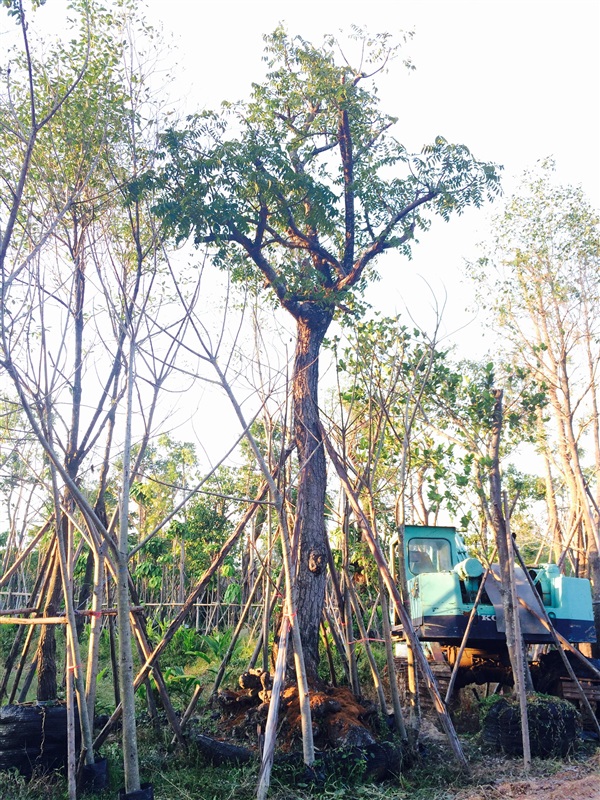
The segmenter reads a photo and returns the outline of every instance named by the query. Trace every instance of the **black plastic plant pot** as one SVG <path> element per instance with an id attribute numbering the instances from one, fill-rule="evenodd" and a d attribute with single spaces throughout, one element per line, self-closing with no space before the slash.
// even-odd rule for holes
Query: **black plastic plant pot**
<path id="1" fill-rule="evenodd" d="M 106 758 L 98 758 L 93 765 L 84 765 L 83 769 L 82 784 L 82 789 L 93 792 L 99 792 L 108 787 L 108 764 Z"/>
<path id="2" fill-rule="evenodd" d="M 119 800 L 154 800 L 153 787 L 151 784 L 142 784 L 140 790 L 136 790 L 128 793 L 122 787 L 119 791 Z"/>

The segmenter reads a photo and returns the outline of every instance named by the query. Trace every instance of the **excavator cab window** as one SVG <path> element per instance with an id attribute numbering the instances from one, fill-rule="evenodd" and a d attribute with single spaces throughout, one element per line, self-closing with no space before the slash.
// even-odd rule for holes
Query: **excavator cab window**
<path id="1" fill-rule="evenodd" d="M 451 556 L 451 547 L 449 542 L 445 539 L 413 538 L 408 542 L 408 565 L 410 572 L 414 575 L 425 573 L 448 571 L 452 569 Z"/>

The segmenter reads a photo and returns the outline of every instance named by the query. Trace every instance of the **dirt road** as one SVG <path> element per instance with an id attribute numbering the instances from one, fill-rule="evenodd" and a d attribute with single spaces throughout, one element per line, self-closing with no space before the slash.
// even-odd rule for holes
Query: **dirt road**
<path id="1" fill-rule="evenodd" d="M 591 773 L 581 775 L 582 769 L 578 767 L 569 767 L 552 776 L 533 778 L 525 780 L 514 780 L 506 781 L 463 791 L 457 795 L 456 800 L 600 800 L 600 762 Z"/>

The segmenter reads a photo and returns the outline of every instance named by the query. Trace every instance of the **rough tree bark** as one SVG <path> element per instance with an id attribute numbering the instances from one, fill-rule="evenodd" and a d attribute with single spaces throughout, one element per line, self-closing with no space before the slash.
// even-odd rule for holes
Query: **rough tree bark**
<path id="1" fill-rule="evenodd" d="M 302 634 L 307 675 L 310 683 L 314 683 L 318 677 L 319 629 L 326 588 L 327 546 L 325 523 L 326 462 L 319 424 L 318 395 L 318 360 L 321 344 L 332 318 L 332 313 L 304 304 L 302 317 L 297 320 L 297 341 L 293 375 L 294 434 L 302 473 L 298 491 L 294 537 L 294 547 L 298 555 L 297 586 L 297 615 Z"/>

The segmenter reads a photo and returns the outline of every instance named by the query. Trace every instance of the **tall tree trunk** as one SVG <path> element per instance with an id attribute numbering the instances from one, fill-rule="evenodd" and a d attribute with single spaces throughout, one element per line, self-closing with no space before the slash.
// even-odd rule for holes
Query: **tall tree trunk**
<path id="1" fill-rule="evenodd" d="M 297 338 L 293 378 L 294 433 L 300 468 L 294 536 L 294 546 L 298 554 L 297 589 L 297 612 L 302 639 L 308 679 L 312 683 L 317 680 L 319 656 L 319 630 L 325 594 L 327 557 L 325 518 L 326 463 L 319 425 L 318 394 L 319 355 L 322 342 L 332 318 L 332 313 L 312 306 L 297 320 Z"/>
<path id="2" fill-rule="evenodd" d="M 523 642 L 520 636 L 519 612 L 514 591 L 515 586 L 514 582 L 512 540 L 507 524 L 502 497 L 499 461 L 499 451 L 503 417 L 503 390 L 492 390 L 495 398 L 492 433 L 489 450 L 490 470 L 490 503 L 501 575 L 500 591 L 504 609 L 506 642 L 514 679 L 515 689 L 520 705 L 524 763 L 527 770 L 531 761 L 526 694 L 526 675 L 527 667 Z"/>

